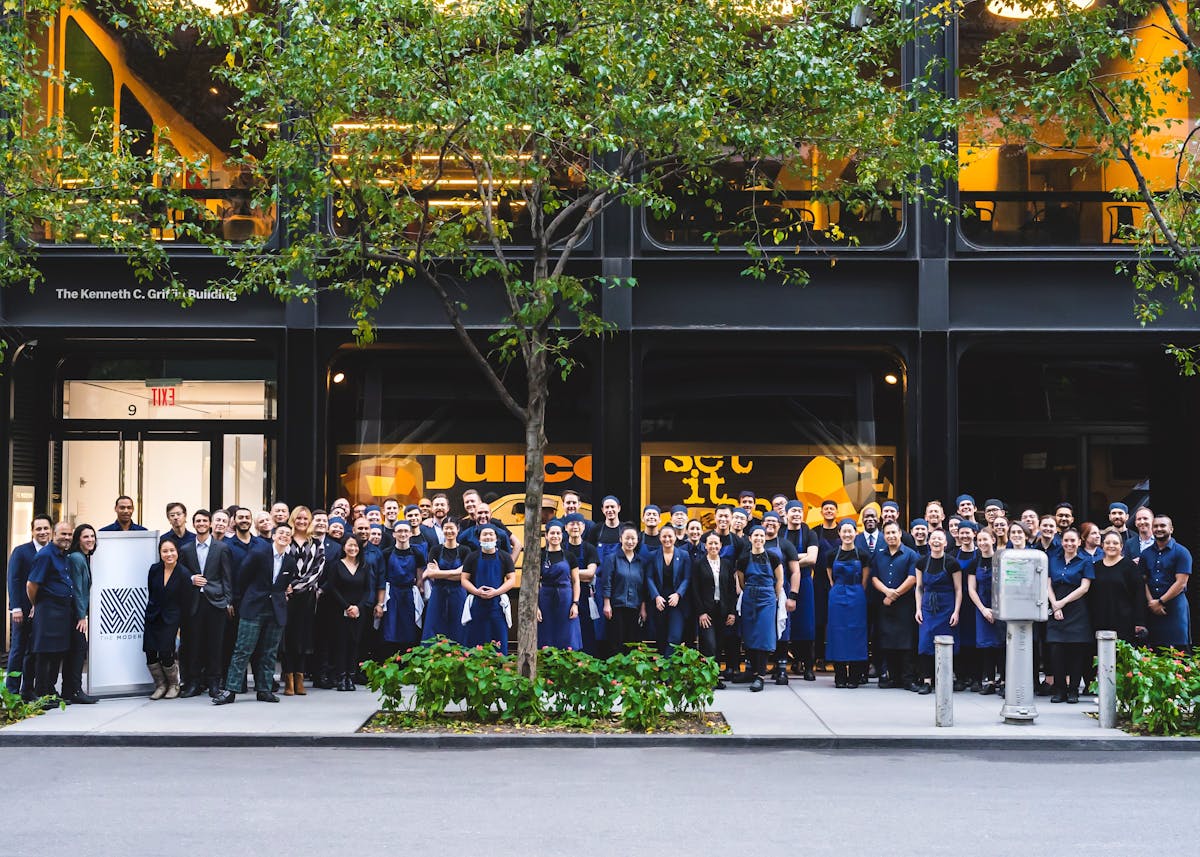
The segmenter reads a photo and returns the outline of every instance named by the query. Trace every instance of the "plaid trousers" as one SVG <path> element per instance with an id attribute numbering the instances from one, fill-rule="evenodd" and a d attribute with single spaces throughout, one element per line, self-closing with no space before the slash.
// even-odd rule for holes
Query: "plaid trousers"
<path id="1" fill-rule="evenodd" d="M 245 693 L 245 673 L 247 662 L 257 653 L 254 663 L 255 685 L 257 691 L 269 690 L 274 673 L 276 658 L 283 629 L 275 619 L 273 613 L 267 611 L 254 618 L 239 620 L 232 658 L 226 676 L 226 689 L 234 693 Z"/>

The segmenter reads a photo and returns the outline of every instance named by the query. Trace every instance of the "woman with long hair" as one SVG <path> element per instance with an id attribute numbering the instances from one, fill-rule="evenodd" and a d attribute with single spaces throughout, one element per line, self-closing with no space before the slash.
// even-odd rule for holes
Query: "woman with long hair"
<path id="1" fill-rule="evenodd" d="M 179 695 L 179 667 L 176 657 L 176 642 L 182 615 L 183 600 L 191 585 L 187 570 L 179 564 L 179 553 L 173 541 L 165 539 L 159 544 L 159 561 L 151 565 L 148 574 L 148 597 L 145 613 L 143 644 L 148 669 L 156 687 L 150 697 L 152 700 L 173 699 Z"/>
<path id="2" fill-rule="evenodd" d="M 70 704 L 91 704 L 97 702 L 97 698 L 86 694 L 82 688 L 82 673 L 88 647 L 90 594 L 92 578 L 91 571 L 91 558 L 97 548 L 97 532 L 90 524 L 80 524 L 74 530 L 67 558 L 68 566 L 74 588 L 74 625 L 69 649 L 63 666 L 62 697 Z"/>

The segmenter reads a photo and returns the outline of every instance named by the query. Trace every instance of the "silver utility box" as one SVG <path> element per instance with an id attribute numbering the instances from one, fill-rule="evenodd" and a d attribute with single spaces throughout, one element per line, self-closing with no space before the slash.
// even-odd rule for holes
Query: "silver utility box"
<path id="1" fill-rule="evenodd" d="M 997 610 L 997 618 L 1004 621 L 1046 621 L 1048 617 L 1047 586 L 1048 566 L 1046 553 L 1033 549 L 1006 549 L 999 554 L 999 571 L 993 575 L 993 603 Z"/>

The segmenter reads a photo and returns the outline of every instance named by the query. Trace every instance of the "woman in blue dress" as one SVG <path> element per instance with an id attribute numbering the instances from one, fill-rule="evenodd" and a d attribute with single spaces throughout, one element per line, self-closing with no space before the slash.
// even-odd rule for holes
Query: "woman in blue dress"
<path id="1" fill-rule="evenodd" d="M 826 641 L 826 658 L 834 664 L 835 688 L 856 688 L 866 680 L 865 669 L 868 653 L 866 586 L 870 571 L 871 559 L 868 553 L 854 545 L 858 525 L 851 519 L 844 519 L 839 526 L 840 544 L 831 557 L 828 569 L 829 584 Z"/>
<path id="2" fill-rule="evenodd" d="M 956 691 L 969 689 L 977 693 L 982 692 L 982 679 L 976 647 L 975 609 L 973 605 L 968 605 L 968 609 L 961 610 L 957 630 L 959 646 L 954 665 Z M 957 529 L 957 548 L 951 546 L 946 552 L 958 561 L 964 585 L 964 603 L 967 599 L 967 590 L 978 560 L 978 550 L 974 542 L 979 528 L 975 522 L 962 520 Z"/>
<path id="3" fill-rule="evenodd" d="M 997 620 L 992 606 L 992 588 L 994 571 L 998 569 L 998 561 L 994 551 L 996 538 L 990 529 L 982 528 L 977 537 L 978 557 L 972 573 L 968 577 L 968 594 L 975 608 L 975 640 L 977 651 L 977 663 L 982 679 L 981 694 L 990 695 L 997 693 L 996 677 L 1003 678 L 1005 635 L 1005 624 Z"/>
<path id="4" fill-rule="evenodd" d="M 516 573 L 514 561 L 510 553 L 499 549 L 499 531 L 489 523 L 478 528 L 474 534 L 480 548 L 468 556 L 463 565 L 462 586 L 473 598 L 469 622 L 465 630 L 466 642 L 469 646 L 493 645 L 503 654 L 508 655 L 509 626 L 504 612 L 502 598 L 515 585 Z"/>
<path id="5" fill-rule="evenodd" d="M 752 679 L 749 689 L 754 692 L 762 691 L 768 656 L 775 651 L 778 637 L 777 611 L 779 605 L 784 599 L 782 563 L 778 554 L 768 553 L 765 548 L 766 536 L 762 527 L 756 525 L 751 529 L 749 538 L 750 550 L 739 557 L 735 565 L 738 585 L 742 592 L 741 601 L 742 641 L 750 656 Z"/>
<path id="6" fill-rule="evenodd" d="M 1090 645 L 1094 639 L 1086 598 L 1094 573 L 1092 562 L 1079 552 L 1082 543 L 1077 529 L 1069 528 L 1061 534 L 1062 550 L 1048 552 L 1048 594 L 1051 613 L 1046 626 L 1046 648 L 1054 679 L 1052 703 L 1077 703 L 1079 686 L 1085 668 Z"/>
<path id="7" fill-rule="evenodd" d="M 663 654 L 669 654 L 675 646 L 682 643 L 689 616 L 690 561 L 687 553 L 676 545 L 676 531 L 670 526 L 659 532 L 660 549 L 649 558 L 647 569 L 647 586 L 650 605 L 648 611 L 656 616 L 655 627 L 658 650 Z"/>
<path id="8" fill-rule="evenodd" d="M 918 639 L 918 659 L 921 673 L 918 692 L 924 695 L 932 692 L 931 682 L 934 675 L 933 664 L 936 636 L 947 635 L 954 637 L 954 650 L 958 649 L 957 627 L 962 600 L 962 579 L 961 570 L 956 560 L 946 555 L 947 537 L 945 531 L 935 530 L 929 534 L 928 555 L 920 558 L 914 570 L 917 581 L 917 601 L 916 620 L 919 626 Z"/>
<path id="9" fill-rule="evenodd" d="M 448 517 L 442 524 L 444 542 L 431 549 L 424 576 L 431 584 L 428 600 L 425 608 L 422 641 L 432 641 L 438 634 L 459 643 L 465 642 L 464 628 L 461 617 L 467 593 L 461 584 L 463 565 L 471 550 L 457 543 L 458 525 L 454 519 Z"/>
<path id="10" fill-rule="evenodd" d="M 561 522 L 552 521 L 546 525 L 545 548 L 542 558 L 541 576 L 538 594 L 538 646 L 562 649 L 581 650 L 582 644 L 579 617 L 580 583 L 578 573 L 570 558 L 562 549 L 563 529 Z"/>
<path id="11" fill-rule="evenodd" d="M 382 587 L 377 593 L 377 601 L 385 606 L 379 629 L 385 654 L 389 657 L 408 650 L 420 642 L 421 631 L 416 614 L 417 580 L 428 561 L 424 551 L 411 543 L 412 528 L 408 521 L 400 518 L 394 530 L 395 547 L 389 552 L 381 581 Z"/>

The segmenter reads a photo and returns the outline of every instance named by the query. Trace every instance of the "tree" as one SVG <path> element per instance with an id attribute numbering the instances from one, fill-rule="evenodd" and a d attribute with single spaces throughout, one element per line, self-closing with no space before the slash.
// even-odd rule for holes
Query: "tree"
<path id="1" fill-rule="evenodd" d="M 904 84 L 897 73 L 899 52 L 920 30 L 903 3 L 867 8 L 847 0 L 817 0 L 802 7 L 780 0 L 280 0 L 259 11 L 211 15 L 185 5 L 167 11 L 167 25 L 192 27 L 229 51 L 217 74 L 238 92 L 239 146 L 262 148 L 262 157 L 245 160 L 265 195 L 278 194 L 285 224 L 278 253 L 256 243 L 223 247 L 234 267 L 222 286 L 239 291 L 264 288 L 302 300 L 330 290 L 348 295 L 360 342 L 375 337 L 373 313 L 389 296 L 410 284 L 430 289 L 496 396 L 525 429 L 526 509 L 539 509 L 543 493 L 547 381 L 573 368 L 572 343 L 610 329 L 595 307 L 598 289 L 632 286 L 574 264 L 580 246 L 612 205 L 641 206 L 667 217 L 681 198 L 695 200 L 716 225 L 704 236 L 713 246 L 736 239 L 752 274 L 802 282 L 804 271 L 779 250 L 846 240 L 837 226 L 817 222 L 812 208 L 838 200 L 863 211 L 925 194 L 924 181 L 940 181 L 953 170 L 954 153 L 942 142 L 955 110 L 933 87 L 933 68 Z M 536 671 L 536 606 L 541 564 L 541 521 L 531 513 L 525 522 L 525 555 L 518 628 L 520 668 L 527 675 Z M 502 289 L 508 312 L 485 343 L 468 331 L 469 297 L 483 287 Z M 514 389 L 506 374 L 514 364 L 524 370 L 523 389 Z M 320 227 L 324 211 L 332 211 L 333 229 Z"/>
<path id="2" fill-rule="evenodd" d="M 172 228 L 169 212 L 195 212 L 196 203 L 175 190 L 173 178 L 188 168 L 188 162 L 173 150 L 165 130 L 155 141 L 115 122 L 111 105 L 100 105 L 88 83 L 56 67 L 47 47 L 64 3 L 60 0 L 3 0 L 0 22 L 0 135 L 4 140 L 4 153 L 0 160 L 0 221 L 6 230 L 0 244 L 0 287 L 18 285 L 34 290 L 43 277 L 36 261 L 42 246 L 83 242 L 124 256 L 139 280 L 153 279 L 168 287 L 179 287 L 160 239 L 164 229 Z M 96 12 L 115 28 L 128 27 L 130 17 L 103 5 Z M 6 341 L 0 337 L 0 353 Z"/>
<path id="3" fill-rule="evenodd" d="M 1087 161 L 1072 173 L 1096 175 L 1105 169 L 1122 177 L 1111 190 L 1116 199 L 1128 202 L 1109 239 L 1136 248 L 1137 260 L 1118 262 L 1118 270 L 1131 276 L 1136 294 L 1135 317 L 1144 327 L 1160 318 L 1169 302 L 1194 310 L 1200 263 L 1200 145 L 1190 101 L 1197 95 L 1196 76 L 1200 54 L 1193 33 L 1200 30 L 1200 6 L 1173 0 L 1112 0 L 1103 4 L 1084 0 L 1008 0 L 986 4 L 995 21 L 993 33 L 981 47 L 977 62 L 961 70 L 975 90 L 965 107 L 974 120 L 964 135 L 977 147 L 1005 143 L 1031 152 L 1074 153 Z M 1200 371 L 1200 347 L 1168 345 L 1186 375 Z M 980 7 L 981 0 L 960 5 L 960 11 Z M 1136 209 L 1145 208 L 1139 222 Z"/>

